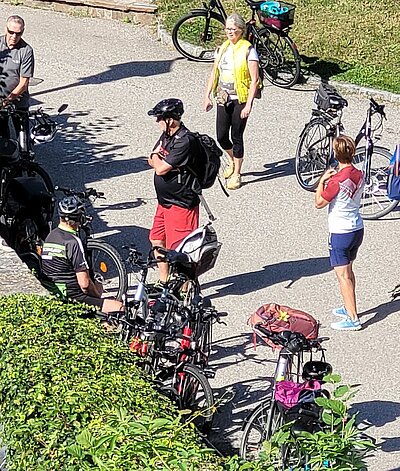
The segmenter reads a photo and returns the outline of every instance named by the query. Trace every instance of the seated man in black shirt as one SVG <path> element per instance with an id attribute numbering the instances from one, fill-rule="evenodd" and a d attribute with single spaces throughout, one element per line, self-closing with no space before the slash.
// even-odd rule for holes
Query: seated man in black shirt
<path id="1" fill-rule="evenodd" d="M 154 183 L 157 196 L 158 204 L 150 235 L 151 246 L 158 246 L 170 249 L 175 249 L 183 239 L 199 226 L 199 194 L 192 190 L 194 177 L 187 167 L 191 162 L 193 151 L 193 143 L 188 134 L 188 130 L 180 120 L 184 111 L 182 100 L 172 98 L 163 100 L 148 112 L 148 116 L 155 116 L 162 133 L 153 150 L 148 160 L 149 164 L 154 170 Z M 160 281 L 165 282 L 168 277 L 168 265 L 164 263 L 159 263 Z"/>
<path id="2" fill-rule="evenodd" d="M 60 219 L 59 226 L 48 235 L 44 244 L 42 254 L 42 270 L 50 290 L 63 297 L 71 299 L 97 307 L 103 313 L 115 312 L 124 310 L 122 303 L 116 300 L 108 298 L 102 298 L 102 291 L 101 286 L 93 282 L 89 274 L 89 267 L 82 242 L 77 232 L 81 223 L 84 209 L 82 203 L 74 196 L 69 196 L 62 199 L 58 207 Z"/>

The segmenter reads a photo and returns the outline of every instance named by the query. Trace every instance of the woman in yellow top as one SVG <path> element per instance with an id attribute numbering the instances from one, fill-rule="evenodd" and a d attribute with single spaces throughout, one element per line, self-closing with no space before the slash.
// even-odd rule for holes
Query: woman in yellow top
<path id="1" fill-rule="evenodd" d="M 259 59 L 256 51 L 250 42 L 243 39 L 246 29 L 246 24 L 241 16 L 235 13 L 226 18 L 225 30 L 228 38 L 217 51 L 213 69 L 209 79 L 203 105 L 205 111 L 209 111 L 213 107 L 212 96 L 216 97 L 217 107 L 216 129 L 218 142 L 227 153 L 229 157 L 229 164 L 224 172 L 224 176 L 227 180 L 227 188 L 232 190 L 241 188 L 241 170 L 244 153 L 243 135 L 248 117 L 251 113 L 253 101 L 259 88 Z"/>

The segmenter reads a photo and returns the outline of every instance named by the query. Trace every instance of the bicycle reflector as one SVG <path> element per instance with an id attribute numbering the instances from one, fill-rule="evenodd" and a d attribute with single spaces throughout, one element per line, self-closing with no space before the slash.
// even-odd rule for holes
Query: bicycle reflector
<path id="1" fill-rule="evenodd" d="M 101 272 L 106 273 L 107 273 L 108 269 L 107 265 L 106 263 L 102 261 L 102 263 L 101 261 L 99 267 L 101 271 Z"/>

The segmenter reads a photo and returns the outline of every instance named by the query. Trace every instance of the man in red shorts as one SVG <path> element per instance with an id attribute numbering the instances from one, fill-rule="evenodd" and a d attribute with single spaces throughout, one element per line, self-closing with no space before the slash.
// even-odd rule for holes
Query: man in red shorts
<path id="1" fill-rule="evenodd" d="M 159 246 L 174 250 L 184 238 L 194 230 L 198 228 L 199 222 L 199 194 L 192 190 L 194 177 L 187 167 L 195 151 L 193 140 L 189 139 L 188 130 L 181 121 L 184 110 L 182 100 L 173 98 L 163 100 L 148 112 L 148 116 L 154 116 L 159 124 L 162 133 L 153 150 L 148 160 L 149 164 L 154 170 L 154 183 L 157 196 L 158 204 L 149 238 L 152 246 Z M 159 264 L 161 282 L 167 281 L 168 275 L 168 266 L 165 262 Z"/>

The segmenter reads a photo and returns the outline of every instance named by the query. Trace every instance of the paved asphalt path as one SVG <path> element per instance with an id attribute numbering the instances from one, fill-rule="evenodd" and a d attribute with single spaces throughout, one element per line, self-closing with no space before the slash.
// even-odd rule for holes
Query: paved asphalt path
<path id="1" fill-rule="evenodd" d="M 366 236 L 356 264 L 358 302 L 364 328 L 359 332 L 347 333 L 333 332 L 329 326 L 332 321 L 331 309 L 341 304 L 336 281 L 328 266 L 326 211 L 313 209 L 313 194 L 301 191 L 294 177 L 294 155 L 298 136 L 309 116 L 313 103 L 313 87 L 308 85 L 289 91 L 267 86 L 262 99 L 256 102 L 246 130 L 246 159 L 244 164 L 243 187 L 226 198 L 217 185 L 205 195 L 218 220 L 214 222 L 223 246 L 216 268 L 202 278 L 204 289 L 218 308 L 229 313 L 225 326 L 216 326 L 214 363 L 217 373 L 212 385 L 220 395 L 228 388 L 236 393 L 235 399 L 223 408 L 217 419 L 218 427 L 213 439 L 219 445 L 237 447 L 243 418 L 267 392 L 276 357 L 267 347 L 261 346 L 254 352 L 246 322 L 249 315 L 263 303 L 274 302 L 290 305 L 312 313 L 322 323 L 321 334 L 331 337 L 327 347 L 327 357 L 347 383 L 360 384 L 354 406 L 369 425 L 368 432 L 377 437 L 381 448 L 369 464 L 372 471 L 400 471 L 400 408 L 399 399 L 400 379 L 398 311 L 400 302 L 390 302 L 389 291 L 400 281 L 398 255 L 400 243 L 398 237 L 398 212 L 383 220 L 366 223 Z M 13 12 L 21 14 L 27 21 L 25 39 L 34 47 L 37 61 L 35 76 L 45 80 L 31 90 L 35 102 L 53 110 L 66 101 L 70 106 L 60 119 L 62 130 L 55 141 L 37 149 L 39 161 L 47 168 L 58 184 L 75 186 L 92 185 L 107 194 L 107 201 L 97 203 L 99 235 L 117 247 L 134 242 L 145 249 L 156 204 L 151 172 L 145 160 L 159 134 L 158 125 L 147 114 L 147 110 L 163 97 L 174 96 L 184 99 L 185 107 L 184 121 L 192 129 L 214 134 L 214 112 L 201 112 L 201 100 L 210 66 L 187 62 L 172 49 L 161 45 L 146 28 L 120 22 L 76 17 L 1 4 L 0 11 L 4 19 Z M 354 135 L 363 121 L 368 99 L 346 94 L 350 104 L 343 119 L 349 132 Z M 400 108 L 387 103 L 388 120 L 382 143 L 392 148 L 398 139 Z"/>

